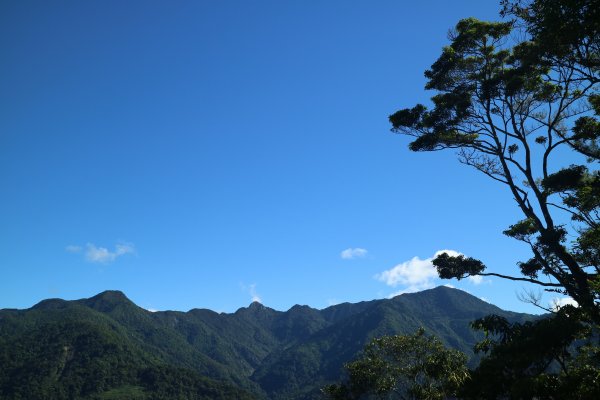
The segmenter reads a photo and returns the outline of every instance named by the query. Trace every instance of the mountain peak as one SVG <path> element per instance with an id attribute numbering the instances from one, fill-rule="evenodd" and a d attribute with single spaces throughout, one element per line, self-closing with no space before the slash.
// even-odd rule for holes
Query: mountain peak
<path id="1" fill-rule="evenodd" d="M 268 307 L 257 301 L 253 301 L 248 307 L 243 307 L 238 309 L 234 314 L 241 315 L 239 314 L 245 315 L 252 316 L 252 318 L 258 317 L 262 318 L 269 317 L 274 314 L 279 314 L 280 312 L 274 310 Z"/>
<path id="2" fill-rule="evenodd" d="M 90 298 L 80 300 L 83 304 L 98 311 L 105 312 L 110 312 L 115 308 L 120 305 L 135 305 L 124 293 L 118 290 L 106 290 Z"/>
<path id="3" fill-rule="evenodd" d="M 406 296 L 410 297 L 417 296 L 437 296 L 446 294 L 451 295 L 455 295 L 478 299 L 478 298 L 470 293 L 465 291 L 461 289 L 450 286 L 445 285 L 441 285 L 436 287 L 422 290 L 421 291 L 404 293 L 398 295 L 391 298 L 393 299 Z"/>
<path id="4" fill-rule="evenodd" d="M 68 304 L 68 302 L 64 300 L 56 298 L 51 298 L 53 299 L 46 299 L 39 302 L 32 307 L 32 309 L 41 309 L 45 310 L 54 309 L 58 309 L 66 307 Z"/>
<path id="5" fill-rule="evenodd" d="M 119 290 L 106 290 L 102 292 L 93 297 L 112 298 L 116 298 L 120 299 L 129 300 L 123 292 Z"/>
<path id="6" fill-rule="evenodd" d="M 253 301 L 249 306 L 248 309 L 261 309 L 266 308 L 261 302 L 257 301 Z"/>
<path id="7" fill-rule="evenodd" d="M 504 313 L 504 311 L 493 305 L 488 303 L 469 293 L 460 289 L 444 286 L 439 286 L 434 288 L 421 291 L 422 292 L 408 293 L 397 296 L 389 300 L 393 307 L 405 307 L 418 315 L 423 315 L 427 314 L 431 317 L 450 317 L 456 319 L 469 319 L 473 320 L 484 315 Z"/>
<path id="8" fill-rule="evenodd" d="M 306 305 L 295 304 L 295 305 L 291 307 L 288 311 L 308 310 L 313 308 L 309 307 L 311 306 Z"/>

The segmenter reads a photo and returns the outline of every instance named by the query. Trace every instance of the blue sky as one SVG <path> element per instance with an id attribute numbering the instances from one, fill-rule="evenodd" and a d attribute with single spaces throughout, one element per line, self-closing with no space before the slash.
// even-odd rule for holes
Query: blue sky
<path id="1" fill-rule="evenodd" d="M 186 310 L 196 307 L 230 312 L 259 298 L 266 305 L 282 311 L 297 303 L 322 308 L 337 302 L 366 300 L 448 283 L 510 310 L 538 312 L 515 296 L 527 286 L 487 278 L 482 281 L 441 281 L 428 274 L 429 260 L 439 250 L 450 249 L 484 260 L 495 272 L 516 273 L 515 262 L 529 257 L 526 249 L 500 233 L 520 216 L 505 188 L 457 162 L 452 152 L 410 154 L 407 139 L 390 133 L 387 115 L 428 99 L 423 74 L 447 43 L 447 31 L 461 18 L 499 19 L 497 1 L 212 1 L 3 2 L 0 7 L 0 174 L 3 189 L 0 201 L 0 308 L 26 308 L 49 296 L 70 299 L 88 297 L 107 289 L 119 289 L 144 308 Z"/>

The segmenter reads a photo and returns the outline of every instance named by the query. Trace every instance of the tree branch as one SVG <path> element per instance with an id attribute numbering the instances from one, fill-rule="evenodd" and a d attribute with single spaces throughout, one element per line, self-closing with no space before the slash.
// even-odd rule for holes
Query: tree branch
<path id="1" fill-rule="evenodd" d="M 505 279 L 516 281 L 523 281 L 527 282 L 532 283 L 546 287 L 563 287 L 563 285 L 559 283 L 543 282 L 535 279 L 529 278 L 516 277 L 495 273 L 490 272 L 486 273 L 480 273 L 477 275 L 484 276 L 494 276 L 499 277 Z"/>

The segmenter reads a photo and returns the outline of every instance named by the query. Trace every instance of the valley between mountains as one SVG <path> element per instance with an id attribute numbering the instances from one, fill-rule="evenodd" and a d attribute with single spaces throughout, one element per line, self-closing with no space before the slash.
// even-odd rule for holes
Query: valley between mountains
<path id="1" fill-rule="evenodd" d="M 472 347 L 482 336 L 470 328 L 469 322 L 486 315 L 497 314 L 515 322 L 530 319 L 531 315 L 508 312 L 457 289 L 441 286 L 422 292 L 402 295 L 389 299 L 335 305 L 322 310 L 297 305 L 284 312 L 274 310 L 256 302 L 231 314 L 202 309 L 193 309 L 187 312 L 172 311 L 150 312 L 136 305 L 120 291 L 106 291 L 91 298 L 71 301 L 56 299 L 45 300 L 26 310 L 0 309 L 0 399 L 321 399 L 320 388 L 341 378 L 343 364 L 355 358 L 366 343 L 374 337 L 393 334 L 410 334 L 422 326 L 427 332 L 440 338 L 444 343 L 473 357 Z"/>

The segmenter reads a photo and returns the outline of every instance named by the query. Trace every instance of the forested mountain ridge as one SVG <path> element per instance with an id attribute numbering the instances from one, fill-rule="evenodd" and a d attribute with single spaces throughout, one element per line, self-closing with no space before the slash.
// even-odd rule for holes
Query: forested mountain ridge
<path id="1" fill-rule="evenodd" d="M 69 301 L 54 299 L 45 300 L 26 310 L 0 310 L 0 398 L 14 399 L 127 398 L 153 399 L 168 398 L 260 398 L 283 399 L 318 398 L 320 387 L 339 378 L 343 364 L 351 360 L 371 338 L 388 334 L 412 333 L 421 326 L 451 346 L 472 355 L 472 346 L 481 337 L 469 328 L 469 321 L 490 314 L 497 314 L 513 320 L 529 319 L 528 315 L 504 311 L 462 291 L 443 286 L 418 293 L 401 295 L 391 299 L 376 300 L 354 304 L 344 303 L 321 310 L 296 305 L 283 313 L 256 303 L 230 314 L 198 309 L 182 312 L 173 311 L 151 312 L 139 307 L 119 291 L 106 291 L 88 299 Z"/>

